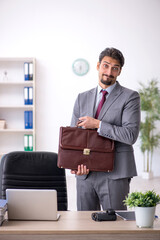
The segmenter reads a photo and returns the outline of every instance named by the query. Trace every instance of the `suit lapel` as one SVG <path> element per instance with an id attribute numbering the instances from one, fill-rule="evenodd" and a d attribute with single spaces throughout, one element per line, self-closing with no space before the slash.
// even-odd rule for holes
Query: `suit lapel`
<path id="1" fill-rule="evenodd" d="M 102 109 L 101 109 L 98 119 L 101 120 L 102 120 L 103 117 L 107 111 L 118 97 L 119 97 L 119 94 L 120 96 L 122 92 L 122 88 L 121 85 L 117 82 L 116 86 L 115 87 L 112 91 L 110 95 L 108 97 L 103 105 Z"/>
<path id="2" fill-rule="evenodd" d="M 96 98 L 97 92 L 97 87 L 95 88 L 90 90 L 88 95 L 87 96 L 87 110 L 88 116 L 94 117 L 94 111 Z"/>

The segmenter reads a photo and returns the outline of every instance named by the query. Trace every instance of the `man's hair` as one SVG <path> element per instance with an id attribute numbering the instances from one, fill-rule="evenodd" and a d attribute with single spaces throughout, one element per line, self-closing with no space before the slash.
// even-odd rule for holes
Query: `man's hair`
<path id="1" fill-rule="evenodd" d="M 121 68 L 123 67 L 124 63 L 125 60 L 123 55 L 118 49 L 114 48 L 107 48 L 105 49 L 100 53 L 99 57 L 99 61 L 101 64 L 102 59 L 106 56 L 110 57 L 119 61 Z"/>

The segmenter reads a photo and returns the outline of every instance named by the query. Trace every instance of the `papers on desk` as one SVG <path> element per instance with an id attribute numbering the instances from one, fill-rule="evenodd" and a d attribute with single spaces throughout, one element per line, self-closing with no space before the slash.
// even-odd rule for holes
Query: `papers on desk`
<path id="1" fill-rule="evenodd" d="M 5 214 L 7 210 L 7 200 L 3 199 L 0 199 L 0 226 L 1 226 L 5 218 Z"/>

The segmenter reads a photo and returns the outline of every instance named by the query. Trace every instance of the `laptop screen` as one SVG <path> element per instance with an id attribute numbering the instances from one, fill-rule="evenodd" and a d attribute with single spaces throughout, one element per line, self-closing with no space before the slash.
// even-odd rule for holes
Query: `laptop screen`
<path id="1" fill-rule="evenodd" d="M 55 190 L 27 189 L 7 189 L 6 192 L 6 196 L 8 204 L 8 219 L 11 220 L 57 220 L 59 216 L 57 213 L 57 191 Z"/>

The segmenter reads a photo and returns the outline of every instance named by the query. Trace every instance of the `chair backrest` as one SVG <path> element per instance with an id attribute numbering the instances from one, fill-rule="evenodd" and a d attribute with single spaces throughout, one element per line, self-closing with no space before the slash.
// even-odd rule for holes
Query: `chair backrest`
<path id="1" fill-rule="evenodd" d="M 65 170 L 57 167 L 57 154 L 52 152 L 36 152 L 14 151 L 16 152 L 11 152 L 3 156 L 1 160 L 0 167 L 1 176 L 0 177 L 0 198 L 6 199 L 6 188 L 29 189 L 56 189 L 58 198 L 58 210 L 63 211 L 67 210 L 67 190 Z"/>

